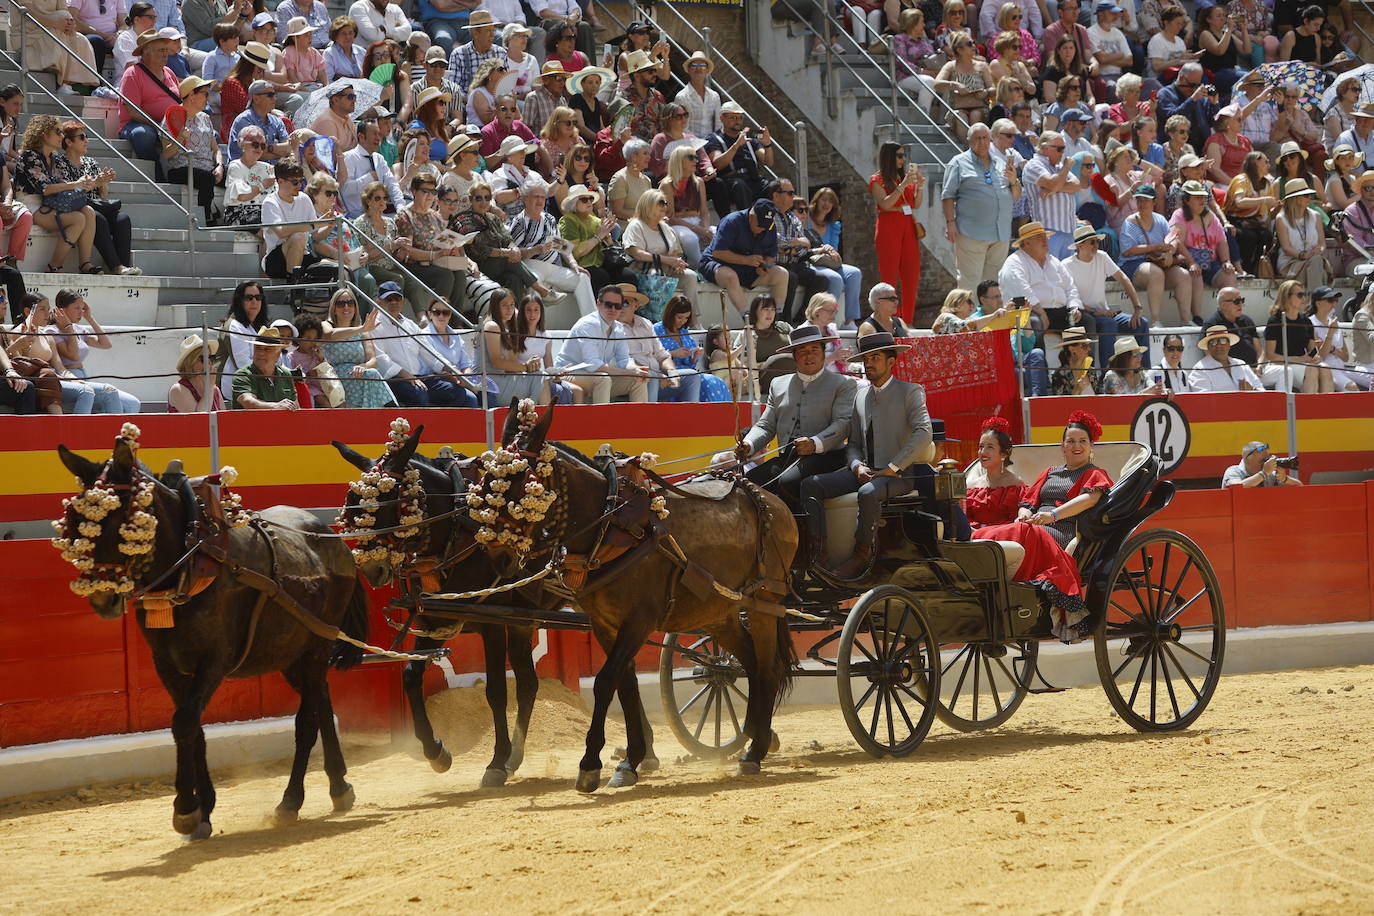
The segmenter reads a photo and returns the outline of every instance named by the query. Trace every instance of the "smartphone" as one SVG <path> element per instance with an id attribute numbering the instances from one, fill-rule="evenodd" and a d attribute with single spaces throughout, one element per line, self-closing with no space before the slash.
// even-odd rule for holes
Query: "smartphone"
<path id="1" fill-rule="evenodd" d="M 603 43 L 602 54 L 603 59 L 609 57 L 613 60 L 619 52 L 619 48 L 616 44 L 610 43 Z"/>
<path id="2" fill-rule="evenodd" d="M 1160 371 L 1153 374 L 1153 383 L 1156 385 L 1162 385 L 1163 381 L 1163 375 Z"/>

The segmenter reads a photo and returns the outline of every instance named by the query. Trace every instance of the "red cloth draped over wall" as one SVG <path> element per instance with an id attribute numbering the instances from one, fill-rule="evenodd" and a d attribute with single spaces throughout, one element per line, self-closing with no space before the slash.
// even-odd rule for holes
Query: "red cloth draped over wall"
<path id="1" fill-rule="evenodd" d="M 945 446 L 946 456 L 968 463 L 976 457 L 977 441 L 982 421 L 996 414 L 1010 420 L 1014 440 L 1023 441 L 1014 363 L 1008 334 L 993 332 L 972 332 L 908 339 L 908 349 L 901 354 L 894 373 L 899 378 L 924 385 L 930 416 L 944 420 L 947 436 L 962 441 Z"/>

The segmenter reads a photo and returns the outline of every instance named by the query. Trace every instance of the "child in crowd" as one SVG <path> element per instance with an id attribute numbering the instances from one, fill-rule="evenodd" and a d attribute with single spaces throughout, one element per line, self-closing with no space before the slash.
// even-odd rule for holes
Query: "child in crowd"
<path id="1" fill-rule="evenodd" d="M 219 86 L 228 76 L 239 57 L 238 49 L 240 41 L 239 30 L 235 24 L 221 22 L 214 25 L 212 36 L 217 47 L 207 55 L 202 65 L 202 78 L 216 84 L 212 87 L 207 111 L 216 114 L 220 113 L 220 101 Z"/>

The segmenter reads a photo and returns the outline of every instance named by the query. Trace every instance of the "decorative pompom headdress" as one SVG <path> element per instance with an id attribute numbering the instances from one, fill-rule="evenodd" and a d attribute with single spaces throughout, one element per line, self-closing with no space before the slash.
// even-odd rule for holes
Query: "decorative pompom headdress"
<path id="1" fill-rule="evenodd" d="M 504 544 L 523 554 L 533 549 L 533 539 L 527 534 L 519 533 L 526 528 L 531 530 L 544 519 L 558 495 L 552 486 L 556 453 L 552 445 L 545 443 L 534 460 L 533 475 L 524 477 L 521 493 L 511 493 L 511 481 L 505 478 L 520 475 L 530 469 L 530 461 L 515 448 L 515 441 L 529 433 L 539 420 L 535 402 L 529 398 L 521 400 L 516 407 L 520 430 L 510 445 L 486 452 L 480 457 L 484 486 L 476 492 L 469 492 L 467 499 L 471 517 L 481 525 L 475 537 L 483 545 Z M 495 527 L 501 514 L 522 524 L 517 528 L 502 525 L 499 530 Z"/>
<path id="2" fill-rule="evenodd" d="M 994 416 L 985 420 L 981 426 L 980 432 L 996 431 L 1010 436 L 1011 427 L 1010 423 L 1006 418 Z"/>
<path id="3" fill-rule="evenodd" d="M 1081 410 L 1075 410 L 1068 417 L 1066 427 L 1079 426 L 1087 432 L 1091 441 L 1095 442 L 1102 436 L 1102 426 L 1096 417 L 1091 413 Z"/>
<path id="4" fill-rule="evenodd" d="M 396 418 L 390 424 L 386 451 L 383 457 L 357 481 L 350 484 L 350 489 L 360 498 L 356 506 L 345 508 L 336 520 L 343 534 L 356 537 L 358 545 L 352 552 L 356 562 L 362 563 L 372 559 L 387 560 L 398 565 L 406 561 L 406 553 L 394 539 L 414 538 L 424 517 L 423 505 L 425 493 L 417 468 L 407 468 L 398 475 L 383 470 L 384 461 L 405 445 L 411 432 L 410 422 L 403 418 Z M 373 533 L 377 521 L 376 512 L 380 507 L 380 495 L 398 487 L 398 529 L 385 535 Z M 370 547 L 366 542 L 375 538 L 378 542 Z"/>

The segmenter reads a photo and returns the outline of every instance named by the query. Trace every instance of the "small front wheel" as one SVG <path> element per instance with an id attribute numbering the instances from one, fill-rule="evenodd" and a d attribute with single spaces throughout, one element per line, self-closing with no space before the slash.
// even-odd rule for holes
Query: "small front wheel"
<path id="1" fill-rule="evenodd" d="M 916 599 L 901 587 L 885 585 L 866 592 L 850 611 L 838 645 L 837 686 L 842 714 L 857 743 L 871 755 L 903 757 L 913 752 L 930 730 L 938 706 L 940 669 L 938 643 Z"/>

